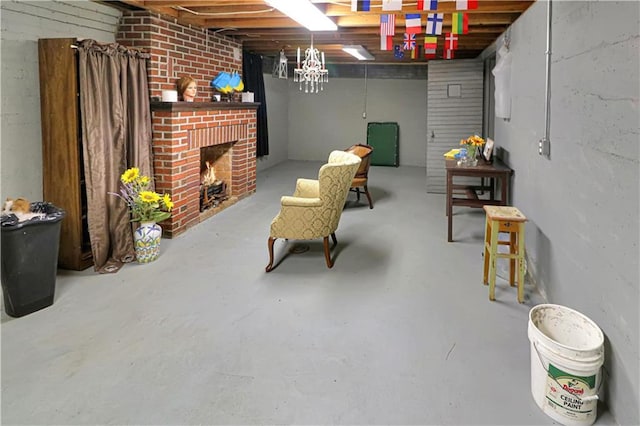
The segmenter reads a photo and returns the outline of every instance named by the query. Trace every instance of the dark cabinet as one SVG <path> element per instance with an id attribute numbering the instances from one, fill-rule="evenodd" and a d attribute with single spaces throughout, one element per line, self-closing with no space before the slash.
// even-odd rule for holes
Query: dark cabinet
<path id="1" fill-rule="evenodd" d="M 395 122 L 369 122 L 367 128 L 367 144 L 374 148 L 371 157 L 371 165 L 382 166 L 399 166 L 399 125 Z"/>
<path id="2" fill-rule="evenodd" d="M 87 208 L 82 149 L 77 56 L 77 51 L 71 47 L 76 43 L 76 38 L 60 38 L 38 40 L 43 158 L 43 196 L 45 201 L 50 202 L 66 211 L 66 217 L 62 222 L 58 261 L 59 266 L 66 269 L 79 270 L 85 269 L 93 264 L 87 222 Z"/>

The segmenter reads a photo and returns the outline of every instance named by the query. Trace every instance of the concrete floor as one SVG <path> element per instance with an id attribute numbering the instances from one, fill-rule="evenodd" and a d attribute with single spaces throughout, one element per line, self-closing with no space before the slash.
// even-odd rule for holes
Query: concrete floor
<path id="1" fill-rule="evenodd" d="M 495 302 L 488 302 L 488 288 L 482 285 L 482 247 L 484 216 L 482 210 L 454 208 L 454 243 L 447 243 L 444 195 L 425 193 L 425 168 L 408 167 L 371 167 L 370 185 L 376 207 L 370 211 L 363 196 L 359 205 L 351 194 L 337 232 L 338 244 L 334 269 L 326 269 L 321 240 L 311 241 L 307 253 L 286 255 L 293 242 L 276 241 L 276 261 L 284 259 L 273 272 L 266 274 L 268 225 L 279 209 L 279 196 L 292 193 L 296 177 L 316 177 L 320 163 L 290 161 L 259 173 L 257 193 L 174 239 L 163 239 L 160 258 L 154 264 L 127 264 L 118 274 L 98 275 L 91 269 L 83 272 L 59 271 L 54 305 L 19 319 L 2 316 L 2 424 L 555 424 L 536 407 L 530 392 L 530 360 L 527 333 L 528 310 L 543 300 L 528 284 L 525 304 L 516 303 L 516 290 L 499 278 Z M 597 424 L 615 424 L 606 411 L 602 410 Z"/>

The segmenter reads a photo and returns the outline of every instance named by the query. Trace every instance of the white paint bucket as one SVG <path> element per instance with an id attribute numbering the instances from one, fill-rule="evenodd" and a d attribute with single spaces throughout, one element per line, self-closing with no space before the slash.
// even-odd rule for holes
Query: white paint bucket
<path id="1" fill-rule="evenodd" d="M 587 426 L 596 422 L 598 393 L 602 380 L 601 367 L 604 360 L 604 336 L 599 327 L 591 320 L 581 313 L 563 306 L 551 304 L 541 304 L 532 308 L 529 314 L 528 333 L 531 355 L 531 392 L 536 403 L 544 413 L 561 424 L 574 426 L 583 425 Z"/>

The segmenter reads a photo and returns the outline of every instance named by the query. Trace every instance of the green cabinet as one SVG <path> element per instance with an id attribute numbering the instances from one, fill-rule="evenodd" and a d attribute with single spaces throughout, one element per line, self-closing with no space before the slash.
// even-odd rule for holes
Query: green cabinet
<path id="1" fill-rule="evenodd" d="M 395 122 L 370 122 L 367 126 L 367 144 L 374 148 L 371 157 L 371 165 L 390 166 L 399 167 L 399 125 Z"/>

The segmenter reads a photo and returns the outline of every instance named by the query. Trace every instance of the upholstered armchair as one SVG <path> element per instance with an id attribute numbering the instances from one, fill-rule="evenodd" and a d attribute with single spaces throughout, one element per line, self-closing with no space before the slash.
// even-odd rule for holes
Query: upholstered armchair
<path id="1" fill-rule="evenodd" d="M 269 263 L 266 268 L 266 272 L 273 270 L 273 248 L 276 238 L 304 240 L 323 238 L 326 265 L 330 268 L 334 265 L 330 255 L 328 239 L 331 235 L 334 248 L 337 243 L 335 234 L 351 183 L 361 161 L 359 157 L 350 153 L 338 150 L 331 152 L 327 163 L 320 168 L 317 180 L 301 178 L 297 180 L 295 192 L 292 196 L 282 196 L 281 201 L 281 210 L 271 223 L 268 241 Z"/>

